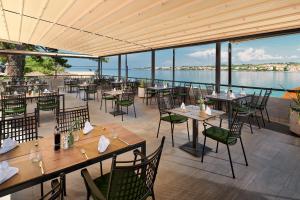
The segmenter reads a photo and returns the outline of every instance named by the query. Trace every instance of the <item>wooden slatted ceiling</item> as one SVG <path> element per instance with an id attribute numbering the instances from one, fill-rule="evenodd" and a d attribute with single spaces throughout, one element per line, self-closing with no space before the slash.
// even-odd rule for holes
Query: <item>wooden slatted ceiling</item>
<path id="1" fill-rule="evenodd" d="M 209 0 L 89 0 L 0 0 L 0 39 L 15 42 L 21 42 L 98 56 L 102 56 L 137 51 L 197 43 L 268 32 L 300 28 L 300 0 Z"/>

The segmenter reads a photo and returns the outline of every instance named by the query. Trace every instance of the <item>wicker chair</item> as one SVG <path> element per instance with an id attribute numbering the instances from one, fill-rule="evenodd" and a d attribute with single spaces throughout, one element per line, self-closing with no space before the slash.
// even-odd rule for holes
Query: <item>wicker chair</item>
<path id="1" fill-rule="evenodd" d="M 40 198 L 40 200 L 63 200 L 64 198 L 64 190 L 65 174 L 61 173 L 60 175 L 60 179 L 58 182 L 58 179 L 55 179 L 51 181 L 51 187 L 52 189 L 47 193 Z"/>
<path id="2" fill-rule="evenodd" d="M 235 176 L 232 161 L 229 146 L 232 145 L 236 145 L 238 138 L 240 141 L 246 165 L 247 166 L 249 165 L 248 164 L 241 136 L 241 131 L 243 126 L 243 122 L 240 120 L 240 116 L 238 116 L 238 113 L 235 113 L 234 119 L 229 130 L 220 127 L 214 126 L 205 122 L 204 125 L 204 131 L 202 132 L 204 136 L 204 142 L 202 151 L 202 155 L 201 162 L 203 162 L 204 155 L 205 151 L 206 139 L 207 137 L 217 141 L 217 146 L 216 153 L 217 151 L 219 142 L 220 143 L 225 144 L 227 147 L 230 163 L 232 173 L 232 177 L 235 178 Z M 206 126 L 210 126 L 209 128 Z"/>
<path id="3" fill-rule="evenodd" d="M 11 138 L 18 142 L 19 143 L 25 142 L 33 140 L 38 139 L 38 132 L 37 117 L 36 113 L 32 114 L 28 114 L 27 116 L 19 116 L 14 118 L 6 119 L 0 121 L 0 147 L 1 147 L 3 140 L 7 138 Z"/>
<path id="4" fill-rule="evenodd" d="M 93 199 L 102 200 L 110 200 L 114 199 L 123 200 L 145 200 L 150 196 L 155 200 L 154 189 L 154 185 L 161 156 L 164 144 L 165 137 L 163 137 L 160 145 L 156 151 L 151 154 L 147 156 L 143 155 L 138 149 L 134 151 L 134 161 L 117 161 L 115 155 L 113 158 L 111 172 L 101 176 L 93 180 L 89 173 L 86 169 L 82 169 L 81 173 L 85 183 L 87 191 L 87 200 L 91 195 Z M 138 160 L 138 155 L 140 157 Z"/>
<path id="5" fill-rule="evenodd" d="M 164 121 L 170 123 L 171 127 L 172 145 L 174 148 L 174 139 L 173 135 L 174 131 L 174 125 L 177 124 L 185 123 L 186 121 L 187 126 L 188 140 L 190 141 L 189 129 L 188 122 L 188 118 L 180 115 L 175 114 L 171 114 L 171 113 L 167 111 L 175 107 L 173 101 L 172 95 L 166 96 L 162 94 L 158 94 L 157 97 L 158 106 L 160 114 L 160 118 L 157 133 L 157 139 L 159 134 L 160 129 L 161 121 Z"/>
<path id="6" fill-rule="evenodd" d="M 14 95 L 3 93 L 1 95 L 2 117 L 2 119 L 3 119 L 8 116 L 25 115 L 26 115 L 27 106 L 26 101 L 26 93 Z"/>
<path id="7" fill-rule="evenodd" d="M 122 116 L 122 122 L 123 120 L 123 112 L 122 107 L 126 107 L 127 111 L 127 115 L 128 113 L 128 108 L 129 106 L 133 106 L 135 117 L 136 119 L 136 111 L 134 102 L 135 96 L 136 95 L 132 92 L 124 92 L 122 95 L 120 100 L 116 99 L 118 100 L 115 101 L 116 107 L 119 106 L 121 110 Z"/>

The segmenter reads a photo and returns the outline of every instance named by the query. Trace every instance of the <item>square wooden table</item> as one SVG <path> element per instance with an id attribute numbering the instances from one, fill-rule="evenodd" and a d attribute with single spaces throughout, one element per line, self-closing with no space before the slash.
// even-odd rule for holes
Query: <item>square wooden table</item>
<path id="1" fill-rule="evenodd" d="M 168 112 L 186 117 L 192 119 L 193 133 L 193 137 L 192 142 L 189 142 L 179 147 L 181 149 L 192 155 L 196 157 L 200 157 L 202 154 L 202 149 L 203 145 L 199 143 L 198 142 L 198 137 L 199 133 L 198 128 L 198 123 L 199 121 L 203 122 L 213 118 L 215 118 L 225 113 L 223 111 L 213 110 L 212 108 L 211 112 L 212 111 L 211 115 L 206 114 L 204 111 L 200 112 L 200 110 L 199 106 L 191 105 L 187 106 L 185 110 L 184 110 L 180 108 L 176 108 L 174 109 L 168 110 Z M 208 150 L 212 150 L 209 147 L 205 147 L 207 151 Z"/>
<path id="2" fill-rule="evenodd" d="M 74 146 L 67 150 L 61 149 L 57 151 L 54 151 L 54 141 L 53 136 L 54 135 L 37 140 L 39 147 L 35 147 L 36 141 L 30 141 L 25 143 L 19 144 L 19 146 L 12 150 L 4 154 L 0 155 L 0 162 L 5 160 L 9 162 L 10 166 L 19 168 L 19 173 L 0 185 L 0 197 L 19 191 L 32 186 L 52 179 L 58 177 L 60 173 L 69 173 L 110 158 L 114 155 L 118 155 L 141 147 L 141 152 L 146 156 L 146 141 L 130 131 L 117 124 L 106 124 L 104 125 L 99 125 L 95 126 L 93 131 L 85 135 L 80 131 L 79 141 L 75 142 Z M 29 159 L 31 148 L 37 148 L 42 156 L 44 175 L 42 173 L 38 163 L 34 163 Z M 101 135 L 103 135 L 109 138 L 111 142 L 105 152 L 99 153 L 97 149 L 98 142 Z M 112 134 L 112 130 L 119 136 L 115 139 L 113 139 Z M 81 153 L 81 149 L 84 149 L 88 158 L 87 158 Z"/>

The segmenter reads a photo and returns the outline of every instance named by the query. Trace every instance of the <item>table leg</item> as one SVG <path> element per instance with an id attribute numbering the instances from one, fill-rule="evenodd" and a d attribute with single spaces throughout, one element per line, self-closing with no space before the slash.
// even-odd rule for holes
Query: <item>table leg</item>
<path id="1" fill-rule="evenodd" d="M 148 107 L 148 90 L 149 89 L 145 88 L 145 93 L 147 94 L 144 94 L 144 95 L 146 99 L 146 104 Z"/>
<path id="2" fill-rule="evenodd" d="M 231 102 L 227 102 L 228 112 L 228 128 L 232 127 L 231 126 L 232 120 L 232 103 Z"/>
<path id="3" fill-rule="evenodd" d="M 115 116 L 125 114 L 127 113 L 120 110 L 120 107 L 117 103 L 116 108 L 117 109 L 109 113 Z"/>
<path id="4" fill-rule="evenodd" d="M 199 143 L 198 142 L 198 132 L 199 134 L 198 125 L 198 120 L 193 119 L 193 141 L 191 142 L 189 142 L 181 146 L 180 145 L 180 150 L 181 149 L 192 155 L 196 157 L 200 157 L 202 155 L 202 151 L 203 145 Z M 205 152 L 212 150 L 212 149 L 206 146 L 205 147 Z"/>

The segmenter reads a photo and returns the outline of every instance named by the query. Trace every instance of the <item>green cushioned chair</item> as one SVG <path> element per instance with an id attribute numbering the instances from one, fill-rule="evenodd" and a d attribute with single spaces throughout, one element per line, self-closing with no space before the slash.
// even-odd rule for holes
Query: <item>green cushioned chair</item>
<path id="1" fill-rule="evenodd" d="M 226 145 L 229 157 L 231 169 L 232 171 L 232 177 L 235 178 L 231 156 L 229 146 L 232 145 L 236 145 L 238 138 L 240 141 L 246 165 L 247 166 L 249 165 L 248 164 L 241 136 L 241 131 L 243 126 L 243 122 L 240 119 L 240 117 L 237 112 L 234 117 L 233 121 L 229 130 L 211 125 L 205 122 L 204 125 L 204 131 L 202 132 L 204 136 L 204 143 L 202 151 L 202 155 L 201 162 L 203 162 L 204 155 L 205 151 L 206 139 L 207 137 L 217 141 L 217 145 L 216 152 L 217 154 L 218 148 L 218 144 L 221 143 Z M 209 128 L 206 126 L 210 126 Z"/>
<path id="2" fill-rule="evenodd" d="M 59 110 L 59 92 L 57 91 L 52 91 L 54 92 L 44 93 L 39 93 L 39 97 L 38 98 L 36 111 L 38 116 L 38 125 L 40 122 L 40 111 L 55 111 L 56 113 L 57 114 Z"/>
<path id="3" fill-rule="evenodd" d="M 124 200 L 131 200 L 136 199 L 141 200 L 145 200 L 149 197 L 155 198 L 153 186 L 154 186 L 155 181 L 160 159 L 164 144 L 165 137 L 163 137 L 160 145 L 157 150 L 148 156 L 143 155 L 139 150 L 134 150 L 134 160 L 130 161 L 116 161 L 116 155 L 113 156 L 111 172 L 96 178 L 93 180 L 87 169 L 83 169 L 81 172 L 87 191 L 87 200 L 91 196 L 96 200 L 109 200 L 113 199 Z"/>
<path id="4" fill-rule="evenodd" d="M 117 98 L 114 96 L 106 94 L 105 92 L 112 90 L 112 88 L 106 84 L 104 82 L 103 85 L 100 86 L 101 90 L 101 98 L 100 111 L 102 108 L 103 100 L 105 104 L 105 112 L 107 112 L 107 101 L 111 101 L 111 107 L 113 108 L 114 103 Z"/>
<path id="5" fill-rule="evenodd" d="M 127 113 L 128 115 L 128 108 L 129 106 L 133 106 L 135 118 L 136 118 L 136 111 L 134 101 L 135 96 L 134 92 L 124 92 L 122 95 L 120 100 L 117 99 L 115 102 L 116 106 L 116 109 L 118 106 L 121 110 L 122 120 L 123 122 L 123 109 L 121 108 L 126 107 L 127 111 L 126 115 Z"/>
<path id="6" fill-rule="evenodd" d="M 13 116 L 22 114 L 26 115 L 27 106 L 26 101 L 26 95 L 25 93 L 21 94 L 17 94 L 11 95 L 13 94 L 2 93 L 1 96 L 2 115 L 2 119 L 5 119 L 6 116 Z"/>
<path id="7" fill-rule="evenodd" d="M 189 129 L 188 122 L 188 118 L 180 115 L 172 114 L 169 112 L 167 111 L 176 107 L 174 105 L 174 100 L 172 96 L 173 95 L 166 96 L 161 93 L 157 95 L 158 109 L 159 107 L 160 117 L 159 124 L 157 132 L 157 137 L 158 137 L 160 129 L 161 121 L 164 121 L 170 123 L 171 127 L 172 145 L 174 148 L 174 135 L 173 137 L 174 131 L 174 125 L 177 124 L 186 123 L 187 125 L 188 140 L 190 141 Z"/>

